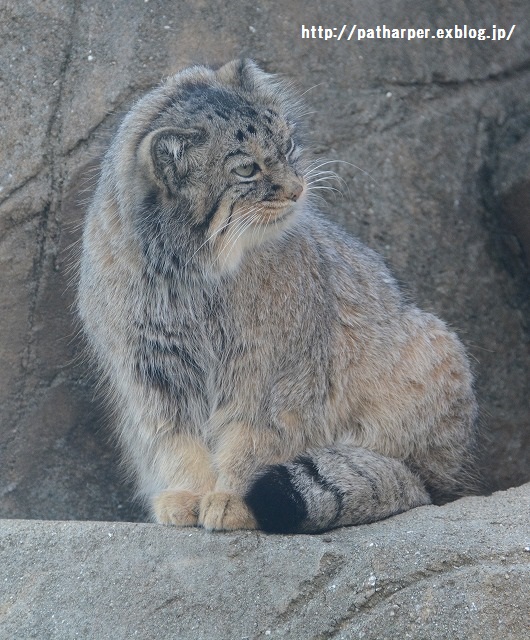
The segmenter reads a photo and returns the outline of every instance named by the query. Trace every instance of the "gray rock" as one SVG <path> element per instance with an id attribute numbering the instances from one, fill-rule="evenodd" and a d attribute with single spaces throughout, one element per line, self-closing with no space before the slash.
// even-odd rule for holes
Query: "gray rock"
<path id="1" fill-rule="evenodd" d="M 223 640 L 281 638 L 312 640 L 361 638 L 371 640 L 418 638 L 433 640 L 521 640 L 528 636 L 530 567 L 530 484 L 485 498 L 466 498 L 442 507 L 422 507 L 379 523 L 335 531 L 319 536 L 272 536 L 254 532 L 209 533 L 196 529 L 174 529 L 150 524 L 0 521 L 0 639 L 44 638 L 98 640 L 174 638 L 181 640 Z"/>
<path id="2" fill-rule="evenodd" d="M 248 0 L 178 3 L 161 0 L 94 2 L 20 0 L 4 3 L 0 13 L 1 72 L 0 79 L 0 404 L 0 513 L 3 517 L 77 519 L 142 519 L 142 515 L 129 500 L 130 488 L 121 483 L 103 412 L 96 400 L 71 309 L 75 287 L 75 256 L 83 205 L 94 182 L 94 163 L 120 118 L 136 98 L 167 75 L 192 62 L 219 63 L 241 55 L 253 57 L 268 70 L 284 74 L 306 92 L 308 120 L 319 155 L 345 161 L 334 166 L 346 183 L 343 197 L 329 201 L 330 215 L 383 254 L 422 307 L 434 310 L 458 330 L 476 363 L 477 388 L 488 438 L 483 459 L 486 479 L 492 489 L 511 486 L 530 479 L 528 275 L 528 210 L 530 175 L 530 49 L 528 0 L 490 0 L 450 3 L 370 0 L 322 2 Z M 302 40 L 301 25 L 341 26 L 345 23 L 367 27 L 375 25 L 429 27 L 516 25 L 510 41 L 444 40 Z"/>

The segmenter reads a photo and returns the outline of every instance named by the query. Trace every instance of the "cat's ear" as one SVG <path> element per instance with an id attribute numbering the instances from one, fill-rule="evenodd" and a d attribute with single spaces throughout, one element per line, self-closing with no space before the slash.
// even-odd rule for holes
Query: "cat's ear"
<path id="1" fill-rule="evenodd" d="M 271 80 L 272 76 L 261 70 L 256 63 L 249 59 L 236 59 L 222 66 L 217 72 L 218 79 L 225 84 L 236 86 L 240 86 L 248 92 L 253 92 L 263 84 Z"/>
<path id="2" fill-rule="evenodd" d="M 140 164 L 154 182 L 169 189 L 173 194 L 177 191 L 188 174 L 191 168 L 191 153 L 193 148 L 202 144 L 206 141 L 207 135 L 203 129 L 183 129 L 164 127 L 147 134 L 138 147 L 138 159 Z"/>

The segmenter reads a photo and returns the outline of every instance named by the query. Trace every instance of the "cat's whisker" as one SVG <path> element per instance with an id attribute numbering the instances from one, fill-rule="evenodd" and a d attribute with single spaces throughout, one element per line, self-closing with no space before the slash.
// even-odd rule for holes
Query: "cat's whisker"
<path id="1" fill-rule="evenodd" d="M 313 168 L 315 169 L 309 169 L 303 174 L 304 176 L 321 175 L 326 175 L 324 174 L 333 175 L 337 175 L 335 171 L 329 170 L 318 170 L 318 168 Z"/>
<path id="2" fill-rule="evenodd" d="M 304 178 L 312 178 L 320 176 L 324 177 L 325 176 L 332 178 L 345 183 L 344 179 L 338 174 L 334 171 L 328 170 L 322 170 L 312 169 L 314 170 L 309 170 L 303 174 Z"/>
<path id="3" fill-rule="evenodd" d="M 309 186 L 316 183 L 328 181 L 333 180 L 334 178 L 330 176 L 324 176 L 326 177 L 317 178 L 306 183 L 306 186 Z M 339 181 L 338 179 L 337 182 L 341 183 L 340 179 Z"/>
<path id="4" fill-rule="evenodd" d="M 249 218 L 249 216 L 252 217 L 254 213 L 260 209 L 259 205 L 255 205 L 257 206 L 252 207 L 246 211 L 236 220 L 236 224 L 232 225 L 232 226 L 227 235 L 227 243 L 233 239 L 237 235 L 240 228 L 245 225 Z"/>
<path id="5" fill-rule="evenodd" d="M 307 93 L 324 84 L 325 83 L 321 82 L 307 89 L 307 90 L 300 94 L 300 98 L 307 94 Z"/>
<path id="6" fill-rule="evenodd" d="M 377 181 L 370 173 L 358 166 L 350 162 L 338 159 L 332 160 L 325 161 L 315 167 L 313 167 L 309 170 L 315 170 L 323 166 L 336 163 L 345 164 L 354 168 L 364 174 L 378 186 L 380 186 Z"/>
<path id="7" fill-rule="evenodd" d="M 237 244 L 239 239 L 253 223 L 259 216 L 260 212 L 263 207 L 256 210 L 250 218 L 244 218 L 243 223 L 240 228 L 237 234 L 233 239 L 229 250 L 226 254 L 221 268 L 224 269 L 230 255 Z"/>
<path id="8" fill-rule="evenodd" d="M 304 172 L 303 170 L 304 175 L 324 174 L 328 173 L 329 174 L 335 174 L 336 172 L 330 169 L 323 169 L 319 166 L 315 166 L 313 167 L 304 167 Z"/>
<path id="9" fill-rule="evenodd" d="M 233 221 L 227 234 L 225 242 L 227 246 L 232 246 L 235 238 L 238 234 L 240 230 L 245 226 L 248 221 L 248 216 L 252 217 L 255 211 L 257 211 L 259 207 L 256 205 L 248 210 L 242 215 Z"/>
<path id="10" fill-rule="evenodd" d="M 323 158 L 316 158 L 314 159 L 306 162 L 308 170 L 309 169 L 315 169 L 330 163 L 334 162 L 334 160 L 326 160 Z"/>
<path id="11" fill-rule="evenodd" d="M 329 164 L 334 162 L 334 160 L 332 160 L 325 158 L 319 157 L 312 160 L 306 160 L 307 169 L 308 168 L 317 168 L 324 165 Z"/>
<path id="12" fill-rule="evenodd" d="M 253 227 L 251 230 L 252 239 L 253 241 L 256 237 L 258 242 L 260 242 L 263 240 L 265 233 L 265 226 L 263 225 L 253 225 Z M 271 217 L 270 211 L 267 215 L 267 225 L 270 221 L 270 215 Z"/>
<path id="13" fill-rule="evenodd" d="M 331 184 L 335 184 L 339 188 L 347 188 L 347 184 L 344 181 L 336 179 L 334 176 L 320 176 L 312 176 L 308 178 L 305 178 L 306 182 L 306 186 L 311 185 L 317 183 Z"/>
<path id="14" fill-rule="evenodd" d="M 353 163 L 342 160 L 338 160 L 335 162 L 348 165 L 354 168 L 362 173 L 368 177 L 372 182 L 378 186 L 380 186 L 379 182 L 367 171 L 363 169 L 357 165 L 353 164 Z"/>
<path id="15" fill-rule="evenodd" d="M 237 221 L 229 217 L 227 221 L 220 227 L 210 234 L 206 240 L 200 245 L 184 265 L 185 269 L 191 261 L 200 250 L 207 244 L 217 235 L 229 227 Z"/>
<path id="16" fill-rule="evenodd" d="M 265 235 L 266 231 L 266 227 L 262 225 L 261 230 L 261 239 L 263 239 Z M 268 213 L 266 225 L 270 224 L 272 213 L 269 211 Z"/>
<path id="17" fill-rule="evenodd" d="M 213 239 L 222 232 L 228 228 L 230 228 L 229 234 L 238 224 L 242 220 L 239 218 L 233 218 L 229 217 L 228 220 L 217 229 L 209 235 L 207 239 L 198 247 L 192 255 L 183 266 L 186 268 L 200 250 Z M 255 208 L 255 207 L 249 210 L 251 213 Z M 228 234 L 227 238 L 231 237 Z"/>
<path id="18" fill-rule="evenodd" d="M 327 190 L 340 193 L 341 196 L 344 197 L 344 194 L 341 188 L 334 187 L 328 184 L 322 184 L 317 186 L 313 186 L 317 183 L 327 180 L 329 178 L 323 178 L 321 179 L 317 179 L 310 182 L 306 185 L 308 191 L 311 191 L 315 189 L 327 189 Z M 345 184 L 346 188 L 349 187 Z"/>
<path id="19" fill-rule="evenodd" d="M 318 194 L 314 193 L 313 193 L 309 195 L 309 200 L 313 205 L 314 203 L 315 207 L 320 206 L 324 207 L 328 204 L 324 197 Z"/>
<path id="20" fill-rule="evenodd" d="M 340 190 L 335 188 L 328 185 L 326 186 L 312 186 L 308 187 L 308 191 L 310 192 L 316 190 L 326 190 L 338 193 L 342 195 L 343 195 L 341 191 Z"/>
<path id="21" fill-rule="evenodd" d="M 255 226 L 253 230 L 252 229 L 253 234 L 258 234 L 259 232 L 259 241 L 260 243 L 263 239 L 265 235 L 266 230 L 266 226 L 270 223 L 272 214 L 270 210 L 267 213 L 267 217 L 266 224 L 264 225 Z"/>
<path id="22" fill-rule="evenodd" d="M 338 182 L 342 187 L 347 189 L 349 195 L 351 195 L 351 191 L 348 183 L 340 176 L 336 172 L 328 170 L 320 170 L 314 169 L 307 172 L 304 176 L 305 180 L 310 179 L 308 184 L 312 184 L 316 182 L 328 180 L 334 180 Z"/>

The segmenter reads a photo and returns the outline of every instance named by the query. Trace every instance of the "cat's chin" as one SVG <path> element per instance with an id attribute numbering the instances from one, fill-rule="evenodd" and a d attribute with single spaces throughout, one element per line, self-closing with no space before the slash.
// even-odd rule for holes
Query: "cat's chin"
<path id="1" fill-rule="evenodd" d="M 290 203 L 287 205 L 271 206 L 257 219 L 253 222 L 253 227 L 257 229 L 257 233 L 252 234 L 256 240 L 255 244 L 258 245 L 278 237 L 284 231 L 291 227 L 294 223 L 300 210 L 300 203 Z"/>
<path id="2" fill-rule="evenodd" d="M 265 227 L 277 225 L 284 222 L 294 214 L 295 208 L 294 205 L 271 207 L 267 211 L 254 222 L 255 225 L 261 227 Z"/>
<path id="3" fill-rule="evenodd" d="M 262 215 L 258 220 L 254 220 L 251 226 L 232 243 L 225 245 L 219 253 L 215 264 L 216 270 L 219 275 L 235 271 L 238 267 L 246 254 L 263 246 L 269 246 L 277 240 L 289 229 L 293 226 L 300 208 L 297 203 L 276 208 L 274 216 Z"/>

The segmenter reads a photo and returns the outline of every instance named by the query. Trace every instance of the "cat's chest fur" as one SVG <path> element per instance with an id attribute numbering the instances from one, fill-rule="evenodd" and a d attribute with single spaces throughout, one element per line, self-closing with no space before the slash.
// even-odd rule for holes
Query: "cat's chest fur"
<path id="1" fill-rule="evenodd" d="M 204 421 L 208 418 L 218 382 L 218 376 L 222 356 L 227 346 L 227 327 L 229 323 L 225 307 L 225 301 L 215 286 L 194 287 L 192 292 L 187 281 L 168 277 L 151 280 L 144 285 L 142 293 L 133 308 L 134 320 L 131 331 L 130 352 L 138 382 L 157 394 L 169 414 L 180 422 L 191 424 Z"/>
<path id="2" fill-rule="evenodd" d="M 318 363 L 325 360 L 329 329 L 322 321 L 325 304 L 313 295 L 303 295 L 304 287 L 299 274 L 292 272 L 292 281 L 286 280 L 282 262 L 289 259 L 275 251 L 264 250 L 244 261 L 236 273 L 215 281 L 202 278 L 191 286 L 186 276 L 175 272 L 171 278 L 159 278 L 146 284 L 140 304 L 136 304 L 132 353 L 139 382 L 149 387 L 158 394 L 176 422 L 194 430 L 201 428 L 218 410 L 229 407 L 233 418 L 271 424 L 275 419 L 275 404 L 279 403 L 278 411 L 285 406 L 300 405 L 300 411 L 309 400 L 299 389 L 304 386 L 313 393 L 316 387 L 321 387 L 321 400 L 325 392 L 326 379 Z M 289 256 L 294 260 L 302 260 L 302 252 L 308 248 L 300 246 L 298 255 Z M 311 281 L 312 289 L 324 284 Z"/>

